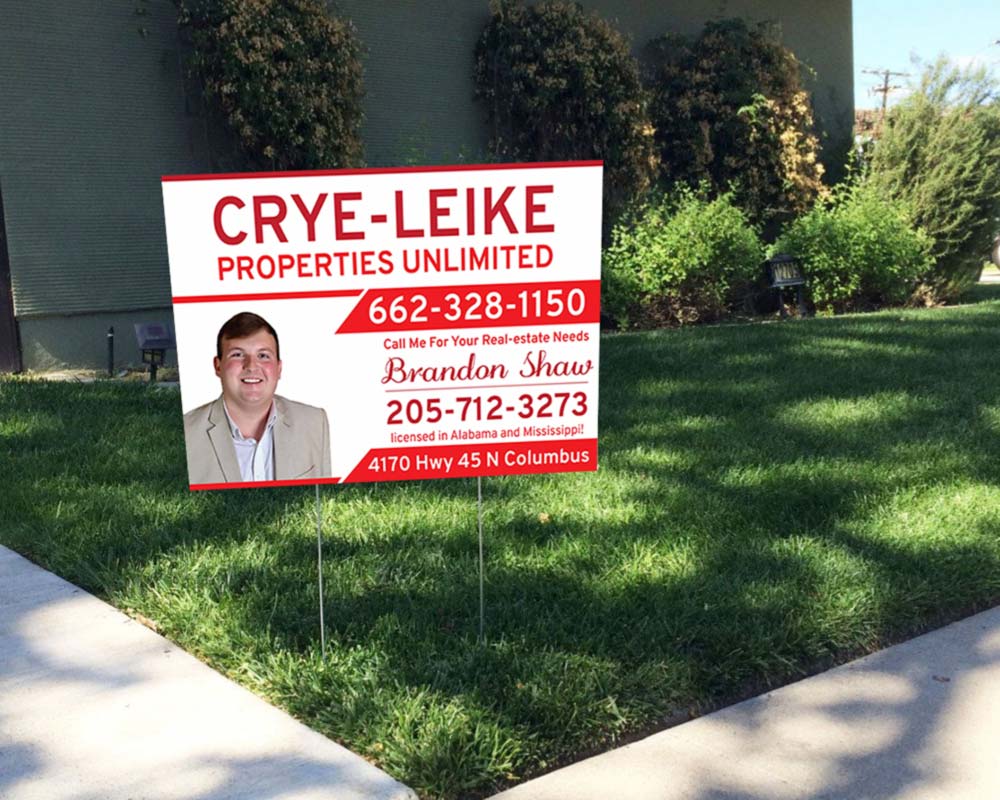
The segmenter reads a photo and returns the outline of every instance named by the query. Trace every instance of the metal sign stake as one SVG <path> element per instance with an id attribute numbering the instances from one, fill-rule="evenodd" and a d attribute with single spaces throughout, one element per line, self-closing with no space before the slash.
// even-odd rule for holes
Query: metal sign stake
<path id="1" fill-rule="evenodd" d="M 479 612 L 480 618 L 478 644 L 485 644 L 485 616 L 484 593 L 484 564 L 483 541 L 482 502 L 482 481 L 481 476 L 477 476 L 477 508 L 478 530 L 479 552 Z"/>
<path id="2" fill-rule="evenodd" d="M 324 596 L 322 561 L 322 515 L 320 497 L 320 488 L 319 483 L 315 484 L 316 496 L 316 524 L 318 559 L 318 579 L 319 601 L 319 614 L 321 641 L 321 658 L 325 660 L 326 645 L 325 641 Z"/>

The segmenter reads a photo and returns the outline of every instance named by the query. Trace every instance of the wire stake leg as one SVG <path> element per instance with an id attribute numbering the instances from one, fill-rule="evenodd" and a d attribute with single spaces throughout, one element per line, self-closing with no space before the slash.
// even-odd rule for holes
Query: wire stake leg
<path id="1" fill-rule="evenodd" d="M 479 554 L 479 613 L 480 619 L 478 640 L 480 644 L 485 644 L 485 613 L 484 590 L 484 558 L 483 535 L 482 500 L 482 481 L 481 476 L 477 476 L 477 508 L 478 530 Z"/>
<path id="2" fill-rule="evenodd" d="M 320 499 L 320 487 L 317 483 L 315 486 L 316 494 L 316 521 L 318 564 L 319 617 L 320 624 L 321 644 L 321 657 L 325 660 L 326 646 L 325 635 L 324 602 L 323 568 L 322 557 L 323 553 L 322 548 L 322 509 Z"/>

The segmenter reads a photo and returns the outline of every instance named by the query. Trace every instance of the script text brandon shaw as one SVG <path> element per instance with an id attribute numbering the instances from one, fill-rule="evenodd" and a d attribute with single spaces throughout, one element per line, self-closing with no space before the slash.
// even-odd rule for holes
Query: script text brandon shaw
<path id="1" fill-rule="evenodd" d="M 464 361 L 457 365 L 429 365 L 408 366 L 404 358 L 395 355 L 387 359 L 381 384 L 402 384 L 476 381 L 506 379 L 511 373 L 504 363 L 477 363 L 476 353 L 472 351 Z M 551 360 L 546 349 L 529 350 L 522 360 L 518 374 L 520 378 L 549 377 L 580 377 L 588 375 L 595 367 L 591 359 L 579 360 Z"/>

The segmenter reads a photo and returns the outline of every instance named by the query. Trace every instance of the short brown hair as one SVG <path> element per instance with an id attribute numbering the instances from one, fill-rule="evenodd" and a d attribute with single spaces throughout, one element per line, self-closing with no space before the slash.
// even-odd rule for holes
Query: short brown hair
<path id="1" fill-rule="evenodd" d="M 273 336 L 276 346 L 276 357 L 280 362 L 280 347 L 276 331 L 263 317 L 251 312 L 241 312 L 230 318 L 220 329 L 217 336 L 217 358 L 222 359 L 222 339 L 233 339 L 249 336 L 263 329 Z"/>

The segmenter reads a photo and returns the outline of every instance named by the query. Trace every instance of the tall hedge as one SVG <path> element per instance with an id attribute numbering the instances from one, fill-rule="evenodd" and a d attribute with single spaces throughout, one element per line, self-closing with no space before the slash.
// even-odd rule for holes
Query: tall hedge
<path id="1" fill-rule="evenodd" d="M 605 163 L 605 198 L 613 211 L 643 192 L 649 185 L 656 169 L 651 134 L 638 67 L 624 36 L 594 13 L 586 13 L 579 5 L 561 0 L 545 0 L 529 7 L 518 0 L 495 0 L 491 4 L 491 17 L 476 45 L 474 75 L 476 98 L 484 104 L 491 133 L 491 150 L 499 159 L 535 161 L 603 159 Z"/>
<path id="2" fill-rule="evenodd" d="M 673 34 L 654 39 L 644 53 L 645 77 L 651 96 L 650 111 L 664 184 L 684 183 L 693 186 L 707 181 L 718 193 L 734 188 L 735 200 L 755 221 L 764 222 L 780 214 L 805 211 L 824 191 L 822 180 L 824 169 L 819 160 L 819 141 L 815 132 L 811 101 L 802 83 L 803 65 L 783 43 L 772 25 L 749 26 L 741 19 L 710 21 L 694 41 Z"/>
<path id="3" fill-rule="evenodd" d="M 193 49 L 188 64 L 203 86 L 206 102 L 227 128 L 246 168 L 276 170 L 330 168 L 360 164 L 363 153 L 359 129 L 362 118 L 361 100 L 363 93 L 359 43 L 351 24 L 333 16 L 320 0 L 179 0 L 180 26 L 188 34 Z"/>
<path id="4" fill-rule="evenodd" d="M 883 194 L 906 201 L 914 213 L 916 223 L 933 237 L 934 268 L 925 276 L 927 288 L 939 299 L 948 299 L 973 280 L 989 256 L 993 238 L 1000 229 L 1000 81 L 984 69 L 963 70 L 942 59 L 925 70 L 918 88 L 890 110 L 868 165 L 868 180 Z"/>

